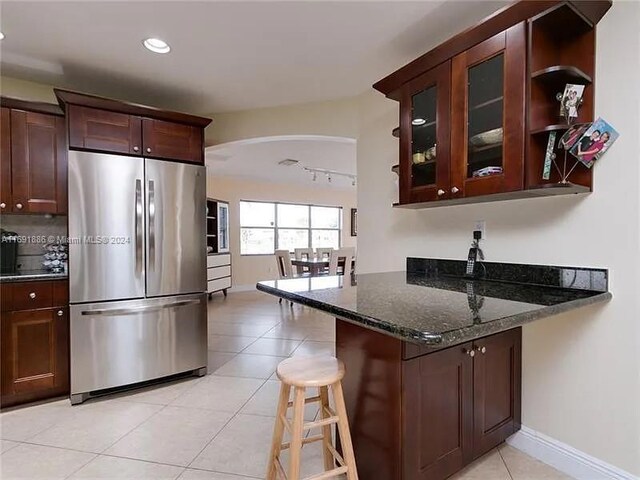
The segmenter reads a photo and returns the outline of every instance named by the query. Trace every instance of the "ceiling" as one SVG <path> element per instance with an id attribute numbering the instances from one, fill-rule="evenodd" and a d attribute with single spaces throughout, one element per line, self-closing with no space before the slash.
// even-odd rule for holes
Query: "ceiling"
<path id="1" fill-rule="evenodd" d="M 304 170 L 303 167 L 321 168 L 352 175 L 356 175 L 356 140 L 348 138 L 313 136 L 280 136 L 251 139 L 208 147 L 205 155 L 208 174 L 219 176 L 243 178 L 282 184 L 324 188 L 353 188 L 351 179 L 337 175 L 332 175 L 332 181 L 328 183 L 327 176 L 318 174 L 314 183 L 312 174 Z M 281 165 L 277 163 L 285 159 L 299 160 L 298 165 L 288 166 Z"/>
<path id="2" fill-rule="evenodd" d="M 365 91 L 376 81 L 454 33 L 468 26 L 504 5 L 504 1 L 471 0 L 379 1 L 223 2 L 127 1 L 39 2 L 2 0 L 0 15 L 0 28 L 6 37 L 0 44 L 0 68 L 4 75 L 167 108 L 202 114 L 317 101 L 353 96 Z M 171 53 L 164 55 L 149 53 L 141 44 L 143 39 L 154 36 L 166 40 L 172 47 Z"/>

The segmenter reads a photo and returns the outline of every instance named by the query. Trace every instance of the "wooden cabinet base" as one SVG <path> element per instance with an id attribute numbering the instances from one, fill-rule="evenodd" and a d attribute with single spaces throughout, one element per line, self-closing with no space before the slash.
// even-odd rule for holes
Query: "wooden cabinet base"
<path id="1" fill-rule="evenodd" d="M 2 284 L 3 310 L 1 317 L 1 384 L 0 407 L 5 407 L 68 394 L 69 390 L 69 330 L 67 281 L 43 281 L 37 282 Z M 22 299 L 26 294 L 33 304 L 27 304 Z M 36 294 L 33 298 L 28 296 L 27 291 Z"/>
<path id="2" fill-rule="evenodd" d="M 406 355 L 412 344 L 337 319 L 336 354 L 345 364 L 347 372 L 343 386 L 360 480 L 436 480 L 445 479 L 502 442 L 520 427 L 521 328 L 418 356 Z"/>

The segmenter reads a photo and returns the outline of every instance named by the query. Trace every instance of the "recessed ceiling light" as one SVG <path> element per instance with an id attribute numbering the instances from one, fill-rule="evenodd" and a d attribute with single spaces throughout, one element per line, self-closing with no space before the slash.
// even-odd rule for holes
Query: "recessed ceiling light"
<path id="1" fill-rule="evenodd" d="M 416 118 L 412 120 L 412 125 L 417 126 L 424 125 L 426 122 L 427 121 L 423 118 Z"/>
<path id="2" fill-rule="evenodd" d="M 167 53 L 171 50 L 170 46 L 164 41 L 160 39 L 156 38 L 148 38 L 143 41 L 143 45 L 149 50 L 155 53 L 161 53 L 159 54 Z"/>
<path id="3" fill-rule="evenodd" d="M 6 37 L 5 36 L 1 31 L 0 33 L 0 40 L 2 40 Z"/>

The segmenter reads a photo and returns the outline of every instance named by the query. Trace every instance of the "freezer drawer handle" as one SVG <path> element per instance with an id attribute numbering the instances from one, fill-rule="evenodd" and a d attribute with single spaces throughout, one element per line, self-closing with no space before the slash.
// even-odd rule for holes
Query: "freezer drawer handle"
<path id="1" fill-rule="evenodd" d="M 117 316 L 135 314 L 148 312 L 159 311 L 168 308 L 174 308 L 191 305 L 199 304 L 201 300 L 199 299 L 191 299 L 189 300 L 184 300 L 166 304 L 150 306 L 134 307 L 130 308 L 112 309 L 92 310 L 82 311 L 80 315 L 87 316 Z"/>

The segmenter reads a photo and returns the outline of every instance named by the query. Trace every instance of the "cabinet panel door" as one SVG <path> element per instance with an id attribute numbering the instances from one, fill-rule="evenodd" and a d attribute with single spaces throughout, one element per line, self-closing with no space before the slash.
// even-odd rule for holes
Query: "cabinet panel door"
<path id="1" fill-rule="evenodd" d="M 13 213 L 49 213 L 53 214 L 66 212 L 67 202 L 67 188 L 66 184 L 67 156 L 63 117 L 19 110 L 11 110 L 11 166 Z"/>
<path id="2" fill-rule="evenodd" d="M 5 107 L 1 107 L 0 130 L 0 212 L 5 213 L 10 212 L 12 208 L 11 185 L 11 164 L 10 109 Z"/>
<path id="3" fill-rule="evenodd" d="M 400 204 L 430 201 L 449 198 L 450 172 L 450 62 L 448 61 L 421 75 L 404 86 L 401 96 L 400 109 Z"/>
<path id="4" fill-rule="evenodd" d="M 404 478 L 408 480 L 431 480 L 444 479 L 460 469 L 468 460 L 472 447 L 472 357 L 466 353 L 472 346 L 468 343 L 403 362 L 403 401 L 405 446 L 403 450 Z"/>
<path id="5" fill-rule="evenodd" d="M 29 310 L 8 313 L 2 316 L 2 405 L 4 406 L 24 401 L 28 401 L 64 393 L 68 390 L 69 379 L 68 374 L 68 313 L 66 308 Z"/>
<path id="6" fill-rule="evenodd" d="M 67 112 L 69 129 L 69 143 L 71 148 L 85 149 L 132 155 L 142 155 L 142 147 L 141 118 L 136 116 L 74 105 L 70 105 Z"/>
<path id="7" fill-rule="evenodd" d="M 201 164 L 203 163 L 203 128 L 152 119 L 143 119 L 143 129 L 144 151 L 145 156 L 167 159 L 181 160 Z"/>
<path id="8" fill-rule="evenodd" d="M 521 190 L 524 184 L 524 158 L 526 43 L 526 27 L 524 21 L 454 57 L 452 63 L 452 124 L 451 137 L 452 159 L 451 168 L 452 176 L 451 197 L 456 198 Z"/>
<path id="9" fill-rule="evenodd" d="M 475 341 L 474 345 L 476 353 L 474 361 L 473 387 L 474 391 L 474 415 L 473 454 L 475 458 L 487 452 L 496 446 L 520 428 L 521 392 L 521 329 L 517 328 Z"/>

